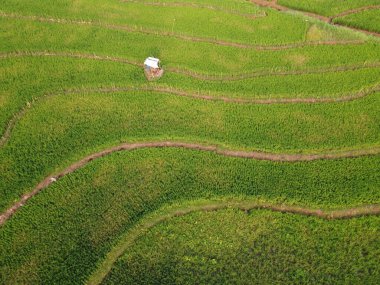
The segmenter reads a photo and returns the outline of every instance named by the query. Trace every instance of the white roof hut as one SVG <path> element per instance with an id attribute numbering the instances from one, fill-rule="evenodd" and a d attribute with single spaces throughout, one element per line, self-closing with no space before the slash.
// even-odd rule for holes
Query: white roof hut
<path id="1" fill-rule="evenodd" d="M 157 58 L 151 57 L 149 57 L 145 59 L 144 64 L 144 71 L 145 75 L 148 80 L 154 80 L 160 78 L 163 74 L 163 70 L 160 65 L 160 60 Z"/>
<path id="2" fill-rule="evenodd" d="M 144 65 L 149 67 L 152 68 L 158 69 L 159 68 L 160 60 L 157 58 L 151 57 L 149 57 L 145 60 Z"/>

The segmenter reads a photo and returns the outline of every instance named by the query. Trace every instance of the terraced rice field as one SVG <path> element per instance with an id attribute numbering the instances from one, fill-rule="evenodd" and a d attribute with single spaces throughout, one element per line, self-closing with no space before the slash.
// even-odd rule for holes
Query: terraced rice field
<path id="1" fill-rule="evenodd" d="M 0 284 L 378 284 L 380 273 L 380 55 L 378 0 L 323 1 L 205 0 L 62 0 L 56 1 L 2 0 L 0 10 Z M 147 56 L 160 57 L 165 73 L 158 81 L 148 82 L 144 76 L 143 63 Z"/>

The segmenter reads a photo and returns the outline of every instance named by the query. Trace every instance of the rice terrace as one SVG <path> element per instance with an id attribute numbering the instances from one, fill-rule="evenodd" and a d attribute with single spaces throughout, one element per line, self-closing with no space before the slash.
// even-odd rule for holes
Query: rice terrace
<path id="1" fill-rule="evenodd" d="M 6 0 L 0 1 L 0 284 L 379 284 L 380 276 L 380 0 Z"/>

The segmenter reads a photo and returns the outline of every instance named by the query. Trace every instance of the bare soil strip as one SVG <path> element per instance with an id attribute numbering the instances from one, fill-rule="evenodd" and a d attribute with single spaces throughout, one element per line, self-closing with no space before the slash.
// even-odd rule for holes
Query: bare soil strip
<path id="1" fill-rule="evenodd" d="M 368 5 L 370 6 L 366 6 L 355 9 L 345 11 L 339 14 L 335 15 L 331 17 L 330 16 L 330 21 L 332 21 L 337 18 L 343 17 L 349 15 L 358 13 L 369 10 L 373 10 L 380 9 L 380 5 Z"/>
<path id="2" fill-rule="evenodd" d="M 243 211 L 248 214 L 252 210 L 267 210 L 284 213 L 318 217 L 327 220 L 355 218 L 361 216 L 376 215 L 380 214 L 380 204 L 360 206 L 353 208 L 343 209 L 339 210 L 325 211 L 318 209 L 307 208 L 298 206 L 279 204 L 252 202 L 242 202 L 214 202 L 209 204 L 198 206 L 189 206 L 184 208 L 172 210 L 170 212 L 154 217 L 152 217 L 138 224 L 124 234 L 99 265 L 97 269 L 90 275 L 86 284 L 91 285 L 99 285 L 111 270 L 113 265 L 139 237 L 145 234 L 151 229 L 160 224 L 174 218 L 183 216 L 197 212 L 207 212 L 224 210 L 229 209 L 237 209 Z"/>
<path id="3" fill-rule="evenodd" d="M 223 149 L 215 145 L 205 145 L 193 143 L 166 141 L 159 141 L 157 142 L 123 143 L 123 144 L 109 148 L 99 152 L 94 153 L 74 163 L 64 170 L 56 174 L 50 175 L 41 182 L 30 192 L 22 196 L 20 200 L 0 215 L 0 226 L 4 224 L 11 216 L 31 198 L 50 185 L 59 179 L 83 167 L 91 161 L 111 154 L 116 152 L 125 151 L 130 151 L 138 149 L 155 148 L 180 148 L 201 151 L 212 152 L 222 156 L 243 158 L 259 160 L 264 160 L 280 162 L 295 162 L 334 159 L 350 158 L 380 154 L 380 146 L 365 149 L 345 150 L 341 151 L 337 150 L 329 153 L 307 154 L 286 154 L 272 153 L 257 151 L 244 151 Z"/>
<path id="4" fill-rule="evenodd" d="M 280 11 L 292 11 L 301 13 L 307 16 L 312 17 L 332 25 L 344 27 L 353 30 L 365 33 L 366 34 L 378 37 L 380 37 L 380 33 L 362 29 L 357 28 L 339 23 L 337 23 L 333 22 L 333 18 L 334 19 L 338 16 L 328 17 L 318 14 L 301 10 L 298 10 L 284 6 L 281 5 L 277 3 L 277 0 L 270 1 L 262 0 L 249 0 L 258 6 L 270 8 Z M 378 7 L 376 8 L 372 8 L 374 9 L 378 9 Z M 355 13 L 354 9 L 353 11 L 352 9 L 353 13 Z"/>
<path id="5" fill-rule="evenodd" d="M 129 0 L 122 0 L 119 2 L 126 3 L 130 3 L 139 4 L 147 6 L 168 7 L 189 7 L 193 8 L 206 9 L 214 11 L 219 11 L 228 14 L 235 15 L 251 19 L 262 18 L 267 16 L 265 12 L 263 10 L 261 14 L 257 14 L 243 13 L 237 10 L 229 9 L 227 9 L 215 6 L 209 5 L 204 5 L 195 3 L 185 2 L 149 2 L 145 1 Z"/>
<path id="6" fill-rule="evenodd" d="M 268 45 L 254 45 L 234 42 L 230 42 L 211 38 L 206 38 L 196 37 L 162 31 L 152 30 L 141 27 L 133 26 L 108 24 L 94 21 L 76 20 L 33 16 L 5 13 L 0 11 L 0 17 L 30 20 L 41 22 L 65 24 L 80 25 L 92 26 L 110 29 L 150 35 L 173 37 L 182 40 L 196 42 L 201 42 L 224 46 L 227 46 L 244 49 L 254 49 L 260 51 L 264 51 L 266 50 L 271 51 L 292 49 L 310 46 L 331 45 L 346 45 L 363 44 L 365 41 L 360 40 L 344 41 L 309 42 L 304 42 L 270 46 Z"/>
<path id="7" fill-rule="evenodd" d="M 343 72 L 359 70 L 361 69 L 376 68 L 380 67 L 380 62 L 366 62 L 357 64 L 337 66 L 317 68 L 313 69 L 295 70 L 260 70 L 246 73 L 234 74 L 204 74 L 189 70 L 170 67 L 165 67 L 166 72 L 170 72 L 187 76 L 200 80 L 211 81 L 235 81 L 253 78 L 271 76 L 307 75 L 308 74 L 320 74 L 336 72 Z M 0 54 L 0 59 L 23 57 L 66 57 L 107 61 L 117 62 L 131 65 L 139 67 L 143 67 L 143 64 L 123 58 L 110 56 L 102 56 L 94 54 L 75 53 L 67 52 L 39 51 L 19 51 L 21 52 L 5 53 Z"/>
<path id="8" fill-rule="evenodd" d="M 171 94 L 176 96 L 187 97 L 201 100 L 214 101 L 219 101 L 227 103 L 244 104 L 260 104 L 264 105 L 283 104 L 295 104 L 302 103 L 306 104 L 327 103 L 336 103 L 354 101 L 365 97 L 380 91 L 380 84 L 362 90 L 358 92 L 344 95 L 340 97 L 332 98 L 333 97 L 319 98 L 286 98 L 250 99 L 225 97 L 225 96 L 218 97 L 213 95 L 205 95 L 199 92 L 198 93 L 167 87 L 145 87 L 147 86 L 137 87 L 130 86 L 124 87 L 116 87 L 88 88 L 63 90 L 56 93 L 49 93 L 41 96 L 20 109 L 9 121 L 3 134 L 0 138 L 0 148 L 4 146 L 8 141 L 11 135 L 13 129 L 18 122 L 34 104 L 43 99 L 61 94 L 70 95 L 68 94 L 89 93 L 105 93 L 128 92 L 138 91 L 153 92 Z"/>

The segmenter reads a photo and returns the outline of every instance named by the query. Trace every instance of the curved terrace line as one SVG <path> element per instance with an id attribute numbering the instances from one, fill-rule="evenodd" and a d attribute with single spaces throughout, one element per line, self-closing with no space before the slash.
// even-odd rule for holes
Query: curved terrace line
<path id="1" fill-rule="evenodd" d="M 165 67 L 166 72 L 170 72 L 206 81 L 236 81 L 254 78 L 272 76 L 284 76 L 299 75 L 320 74 L 340 72 L 354 71 L 363 69 L 376 68 L 380 67 L 380 62 L 365 62 L 363 63 L 339 66 L 325 67 L 312 69 L 298 70 L 260 70 L 247 73 L 218 75 L 214 74 L 204 74 L 189 70 L 171 67 Z M 20 52 L 0 53 L 0 59 L 23 57 L 65 57 L 82 59 L 86 59 L 117 62 L 135 66 L 138 67 L 144 67 L 142 63 L 118 57 L 110 56 L 105 56 L 92 54 L 65 52 L 43 51 L 18 51 Z"/>
<path id="2" fill-rule="evenodd" d="M 277 3 L 277 0 L 272 1 L 260 0 L 249 0 L 253 3 L 259 6 L 274 9 L 278 11 L 289 11 L 298 12 L 306 16 L 308 16 L 322 21 L 332 25 L 343 27 L 350 29 L 354 31 L 358 31 L 366 34 L 378 37 L 380 37 L 380 33 L 362 29 L 357 28 L 339 23 L 332 22 L 335 17 L 334 15 L 332 18 L 311 12 L 290 8 L 286 6 L 281 5 Z"/>
<path id="3" fill-rule="evenodd" d="M 264 11 L 260 11 L 263 13 L 261 14 L 245 13 L 239 12 L 241 11 L 231 9 L 227 9 L 211 5 L 206 5 L 194 3 L 186 2 L 149 2 L 145 1 L 129 0 L 122 0 L 119 2 L 125 3 L 142 4 L 140 5 L 159 7 L 187 7 L 194 8 L 205 9 L 213 11 L 217 11 L 222 12 L 228 14 L 239 16 L 246 18 L 253 19 L 266 17 L 267 15 Z"/>
<path id="4" fill-rule="evenodd" d="M 148 29 L 142 27 L 138 27 L 123 25 L 118 25 L 108 24 L 100 22 L 80 20 L 76 20 L 57 18 L 34 16 L 21 15 L 17 14 L 0 12 L 0 17 L 20 19 L 49 23 L 80 25 L 91 26 L 135 33 L 176 38 L 182 40 L 195 42 L 199 42 L 245 49 L 254 49 L 260 51 L 273 51 L 300 48 L 310 46 L 333 45 L 345 45 L 362 44 L 366 41 L 361 40 L 341 41 L 308 42 L 303 42 L 280 45 L 254 45 L 220 40 L 212 38 L 206 38 L 189 36 L 187 35 Z"/>
<path id="5" fill-rule="evenodd" d="M 304 162 L 308 161 L 350 158 L 380 154 L 380 146 L 364 149 L 346 150 L 342 151 L 336 150 L 328 153 L 310 154 L 285 154 L 256 151 L 247 151 L 223 149 L 215 145 L 207 145 L 183 142 L 165 141 L 157 141 L 155 142 L 125 143 L 120 145 L 108 148 L 102 151 L 97 152 L 87 156 L 71 165 L 61 172 L 48 176 L 41 182 L 30 192 L 23 195 L 20 200 L 13 205 L 0 215 L 0 227 L 18 210 L 30 199 L 51 184 L 63 177 L 83 167 L 91 161 L 111 154 L 116 152 L 152 148 L 180 148 L 214 153 L 220 155 L 228 157 L 233 157 L 249 159 L 273 161 L 278 162 Z"/>
<path id="6" fill-rule="evenodd" d="M 365 11 L 371 10 L 375 10 L 380 9 L 380 5 L 368 5 L 370 6 L 366 6 L 354 9 L 348 10 L 330 17 L 330 21 L 332 21 L 337 18 L 343 17 L 349 15 L 356 14 Z"/>
<path id="7" fill-rule="evenodd" d="M 219 97 L 212 95 L 206 95 L 199 92 L 193 92 L 167 87 L 161 87 L 157 86 L 153 87 L 144 87 L 146 86 L 138 87 L 131 86 L 121 87 L 114 87 L 88 88 L 63 90 L 56 93 L 48 93 L 39 97 L 33 101 L 28 103 L 16 113 L 14 115 L 9 121 L 2 136 L 0 138 L 0 148 L 4 146 L 8 141 L 11 135 L 13 129 L 17 123 L 33 105 L 43 99 L 61 94 L 67 95 L 87 92 L 102 93 L 130 92 L 137 91 L 153 92 L 170 94 L 175 96 L 186 97 L 200 100 L 217 101 L 228 103 L 243 104 L 271 105 L 278 104 L 297 104 L 302 103 L 306 104 L 327 103 L 337 103 L 353 101 L 363 98 L 380 91 L 380 84 L 377 84 L 369 88 L 364 89 L 355 93 L 350 93 L 340 97 L 312 98 L 288 98 L 250 99 L 226 97 L 224 96 Z"/>
<path id="8" fill-rule="evenodd" d="M 268 210 L 276 212 L 308 216 L 312 216 L 327 220 L 344 219 L 356 218 L 361 216 L 376 215 L 380 214 L 380 204 L 362 206 L 351 208 L 336 210 L 325 211 L 323 210 L 290 205 L 254 202 L 215 202 L 209 204 L 198 206 L 191 206 L 184 208 L 172 210 L 168 213 L 153 217 L 146 221 L 140 223 L 124 234 L 120 240 L 108 253 L 97 269 L 90 275 L 86 284 L 91 285 L 96 285 L 100 284 L 111 270 L 113 265 L 139 237 L 143 235 L 149 230 L 162 223 L 177 217 L 181 217 L 187 215 L 197 212 L 204 212 L 217 211 L 229 209 L 237 209 L 247 213 L 254 210 Z"/>

